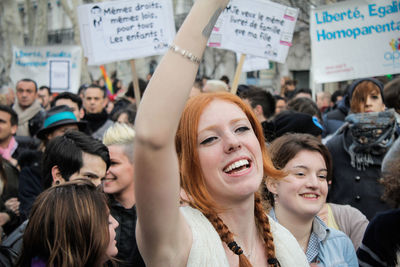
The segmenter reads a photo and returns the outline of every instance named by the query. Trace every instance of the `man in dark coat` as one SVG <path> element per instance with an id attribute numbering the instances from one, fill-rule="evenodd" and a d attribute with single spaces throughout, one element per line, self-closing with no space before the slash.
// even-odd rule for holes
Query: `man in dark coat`
<path id="1" fill-rule="evenodd" d="M 106 111 L 105 108 L 108 102 L 107 93 L 105 89 L 100 87 L 96 85 L 91 85 L 85 89 L 83 95 L 83 104 L 85 111 L 85 115 L 83 119 L 88 122 L 88 127 L 90 131 L 92 136 L 97 139 L 101 140 L 105 131 L 114 123 L 110 120 Z"/>

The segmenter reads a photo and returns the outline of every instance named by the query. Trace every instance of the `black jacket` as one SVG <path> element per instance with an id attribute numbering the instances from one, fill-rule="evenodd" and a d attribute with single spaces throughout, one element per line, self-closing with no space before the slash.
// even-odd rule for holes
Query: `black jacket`
<path id="1" fill-rule="evenodd" d="M 396 209 L 380 213 L 369 223 L 362 241 L 362 246 L 358 249 L 357 254 L 359 260 L 360 266 L 372 266 L 376 267 L 399 266 L 399 262 L 397 262 L 397 257 L 400 244 L 400 232 L 398 228 L 400 223 L 400 209 Z"/>
<path id="2" fill-rule="evenodd" d="M 323 122 L 324 130 L 322 136 L 325 137 L 334 133 L 343 125 L 345 118 L 348 114 L 350 109 L 350 105 L 348 101 L 347 96 L 346 96 L 338 103 L 336 108 L 328 112 L 323 115 Z"/>
<path id="3" fill-rule="evenodd" d="M 332 156 L 333 168 L 333 177 L 331 186 L 329 190 L 328 198 L 328 202 L 339 204 L 347 204 L 359 209 L 370 221 L 377 212 L 387 210 L 389 207 L 381 198 L 384 188 L 379 182 L 381 175 L 381 165 L 371 165 L 365 170 L 358 170 L 351 166 L 351 160 L 350 156 L 344 147 L 343 135 L 346 136 L 346 140 L 348 140 L 347 131 L 331 138 L 326 145 L 328 148 Z"/>
<path id="4" fill-rule="evenodd" d="M 22 249 L 23 237 L 26 227 L 28 223 L 28 220 L 24 222 L 16 229 L 3 241 L 2 242 L 0 246 L 0 266 L 5 267 L 15 266 L 16 263 L 21 253 Z"/>
<path id="5" fill-rule="evenodd" d="M 34 137 L 39 130 L 41 129 L 44 123 L 46 112 L 47 111 L 41 110 L 40 110 L 37 114 L 28 121 L 29 129 L 30 136 Z"/>
<path id="6" fill-rule="evenodd" d="M 18 162 L 21 168 L 19 176 L 19 181 L 18 198 L 20 202 L 20 214 L 22 221 L 28 218 L 32 206 L 36 198 L 43 190 L 41 179 L 41 166 L 42 152 L 38 151 L 25 151 L 19 158 Z"/>
<path id="7" fill-rule="evenodd" d="M 135 206 L 129 209 L 126 209 L 110 195 L 110 202 L 111 215 L 119 222 L 119 226 L 116 230 L 116 237 L 118 252 L 116 259 L 122 261 L 117 263 L 118 266 L 127 266 L 144 267 L 145 265 L 143 260 L 138 249 L 136 241 L 135 232 L 137 218 Z"/>
<path id="8" fill-rule="evenodd" d="M 3 159 L 3 166 L 5 173 L 7 181 L 2 194 L 0 198 L 0 212 L 6 212 L 10 216 L 10 220 L 5 224 L 3 226 L 4 233 L 7 235 L 11 233 L 21 223 L 20 216 L 18 216 L 13 212 L 5 207 L 5 203 L 8 199 L 13 198 L 18 196 L 18 175 L 19 173 L 17 168 L 7 161 Z"/>
<path id="9" fill-rule="evenodd" d="M 14 137 L 18 145 L 16 149 L 12 155 L 12 159 L 13 158 L 18 160 L 20 156 L 21 156 L 27 151 L 33 151 L 38 150 L 39 147 L 41 142 L 39 139 L 31 137 L 25 136 L 16 136 Z"/>

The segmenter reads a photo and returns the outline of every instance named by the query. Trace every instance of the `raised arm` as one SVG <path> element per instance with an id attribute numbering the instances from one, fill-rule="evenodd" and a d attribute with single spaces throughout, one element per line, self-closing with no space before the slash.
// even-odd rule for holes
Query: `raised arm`
<path id="1" fill-rule="evenodd" d="M 136 136 L 135 145 L 135 190 L 138 215 L 137 240 L 142 255 L 148 266 L 185 266 L 192 242 L 190 230 L 179 210 L 179 167 L 174 144 L 174 140 L 180 117 L 188 97 L 198 69 L 197 59 L 201 58 L 209 36 L 217 19 L 227 4 L 228 0 L 197 0 L 188 16 L 177 34 L 173 44 L 179 51 L 170 50 L 166 53 L 156 70 L 146 90 L 135 121 Z M 178 52 L 184 50 L 190 53 L 194 56 L 184 55 Z"/>

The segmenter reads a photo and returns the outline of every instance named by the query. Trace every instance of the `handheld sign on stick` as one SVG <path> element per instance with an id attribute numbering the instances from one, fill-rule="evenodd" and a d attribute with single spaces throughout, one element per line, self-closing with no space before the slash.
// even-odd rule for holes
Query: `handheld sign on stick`
<path id="1" fill-rule="evenodd" d="M 233 83 L 231 88 L 231 92 L 232 94 L 236 94 L 240 77 L 242 70 L 243 65 L 246 57 L 246 54 L 241 54 L 241 56 L 237 67 L 236 70 Z"/>
<path id="2" fill-rule="evenodd" d="M 141 98 L 139 85 L 137 72 L 136 71 L 135 60 L 130 60 L 132 75 L 133 84 L 134 88 L 134 91 L 136 103 L 137 109 L 139 106 L 139 105 Z"/>

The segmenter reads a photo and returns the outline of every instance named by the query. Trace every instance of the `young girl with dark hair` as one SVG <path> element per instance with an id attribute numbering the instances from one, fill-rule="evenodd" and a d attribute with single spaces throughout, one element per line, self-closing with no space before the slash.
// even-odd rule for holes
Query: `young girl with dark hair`
<path id="1" fill-rule="evenodd" d="M 270 213 L 273 218 L 289 230 L 295 237 L 306 254 L 308 261 L 319 266 L 357 266 L 357 259 L 354 248 L 349 238 L 343 233 L 327 226 L 317 215 L 325 203 L 328 190 L 328 182 L 331 178 L 332 172 L 332 163 L 328 149 L 314 136 L 307 134 L 287 134 L 273 141 L 269 147 L 272 161 L 275 167 L 285 172 L 285 178 L 278 180 L 268 176 L 264 185 L 269 190 L 263 190 L 273 208 Z"/>

